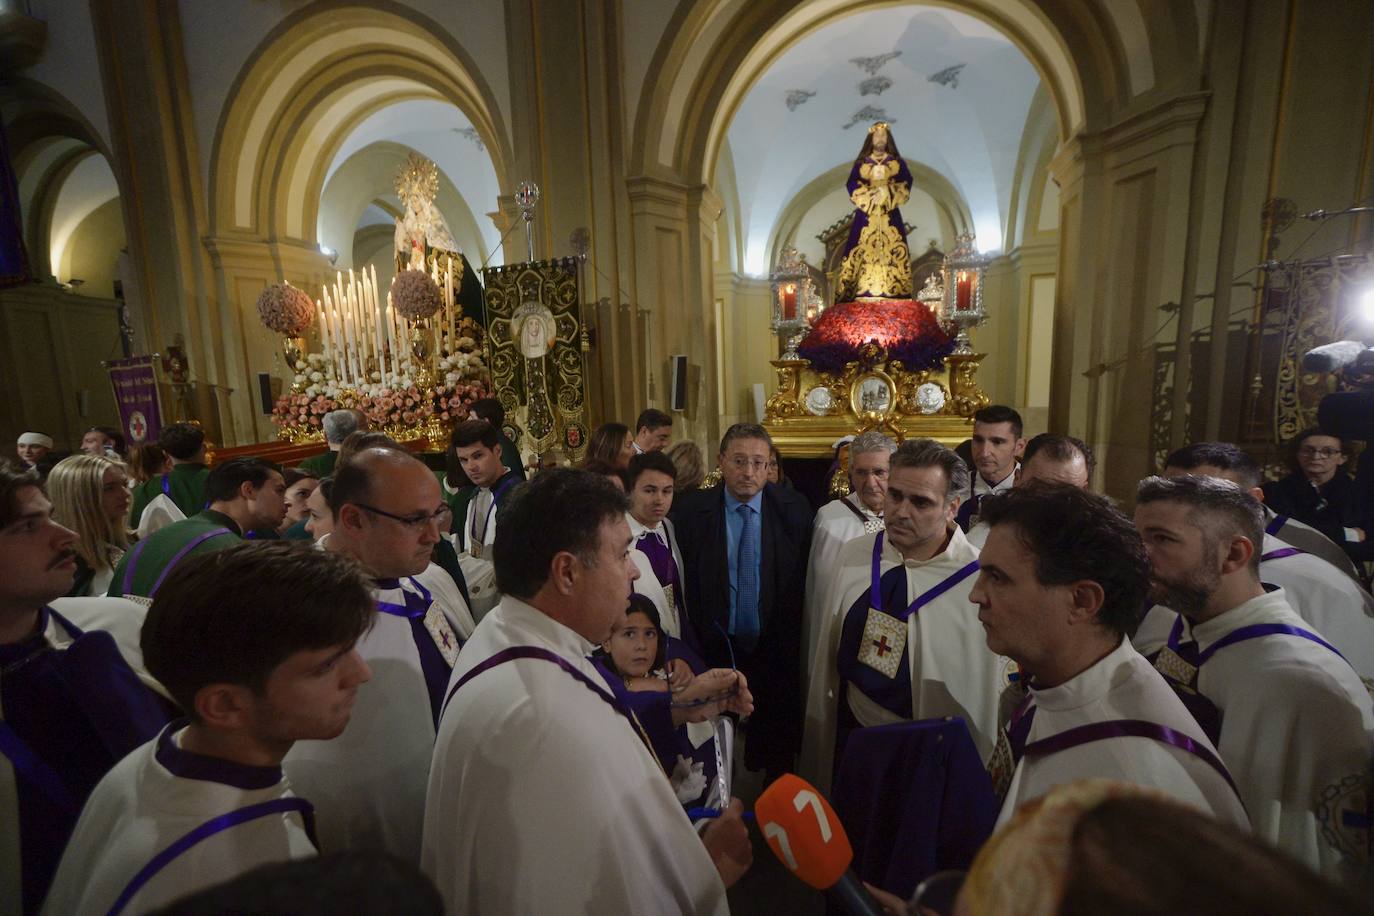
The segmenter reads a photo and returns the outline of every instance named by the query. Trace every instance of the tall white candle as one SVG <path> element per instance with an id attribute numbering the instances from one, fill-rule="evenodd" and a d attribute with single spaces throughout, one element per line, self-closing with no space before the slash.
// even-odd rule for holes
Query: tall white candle
<path id="1" fill-rule="evenodd" d="M 322 349 L 322 351 L 326 365 L 331 361 L 331 350 L 327 326 L 323 306 L 318 300 L 317 303 L 317 318 Z"/>

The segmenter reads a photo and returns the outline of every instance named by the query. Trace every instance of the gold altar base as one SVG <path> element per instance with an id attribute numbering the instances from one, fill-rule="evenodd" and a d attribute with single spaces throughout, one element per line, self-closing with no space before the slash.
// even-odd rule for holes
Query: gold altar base
<path id="1" fill-rule="evenodd" d="M 876 429 L 900 441 L 916 437 L 929 437 L 953 447 L 970 437 L 972 416 L 990 401 L 977 383 L 977 371 L 986 354 L 953 354 L 943 359 L 944 369 L 909 373 L 901 363 L 887 360 L 881 348 L 866 349 L 862 360 L 849 363 L 841 374 L 815 372 L 807 359 L 783 359 L 771 361 L 778 374 L 778 391 L 767 401 L 764 424 L 780 453 L 789 457 L 831 457 L 836 439 Z"/>

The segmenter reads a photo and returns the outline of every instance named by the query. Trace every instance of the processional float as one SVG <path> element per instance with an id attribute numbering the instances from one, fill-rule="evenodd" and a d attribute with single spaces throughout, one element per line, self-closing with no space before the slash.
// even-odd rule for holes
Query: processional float
<path id="1" fill-rule="evenodd" d="M 914 296 L 910 251 L 899 207 L 910 198 L 911 173 L 895 148 L 887 123 L 879 122 L 871 128 L 846 184 L 855 207 L 840 261 L 830 276 L 823 275 L 792 247 L 785 248 L 770 278 L 774 332 L 781 339 L 782 355 L 771 363 L 777 371 L 778 390 L 766 403 L 764 424 L 783 455 L 802 457 L 830 456 L 838 439 L 875 428 L 896 438 L 930 437 L 953 445 L 968 438 L 971 416 L 989 402 L 976 377 L 984 355 L 973 351 L 968 332 L 987 318 L 983 295 L 987 258 L 977 252 L 972 235 L 961 235 L 941 266 Z M 829 307 L 818 288 L 823 281 L 835 291 Z"/>

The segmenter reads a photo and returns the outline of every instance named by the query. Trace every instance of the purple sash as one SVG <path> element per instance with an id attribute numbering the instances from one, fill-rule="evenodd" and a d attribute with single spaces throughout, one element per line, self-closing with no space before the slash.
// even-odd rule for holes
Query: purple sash
<path id="1" fill-rule="evenodd" d="M 149 591 L 148 598 L 152 598 L 171 570 L 191 551 L 205 541 L 224 534 L 232 534 L 229 528 L 221 527 L 201 534 L 182 547 L 172 558 L 164 568 Z M 122 593 L 126 595 L 131 593 L 137 560 L 150 538 L 146 538 L 137 544 L 129 557 L 122 585 Z"/>
<path id="2" fill-rule="evenodd" d="M 1160 724 L 1142 720 L 1121 719 L 1082 725 L 1027 744 L 1023 752 L 1026 757 L 1046 756 L 1089 743 L 1116 737 L 1139 737 L 1151 739 L 1179 749 L 1203 761 L 1222 777 L 1239 798 L 1239 791 L 1223 762 L 1204 745 L 1186 734 Z"/>
<path id="3" fill-rule="evenodd" d="M 66 811 L 74 820 L 82 808 L 71 795 L 56 772 L 6 723 L 0 719 L 0 754 L 9 760 L 20 778 L 34 785 L 57 807 Z"/>
<path id="4" fill-rule="evenodd" d="M 504 663 L 524 658 L 535 658 L 548 661 L 557 665 L 606 703 L 629 722 L 633 730 L 635 723 L 631 712 L 613 695 L 598 687 L 594 681 L 569 661 L 548 649 L 531 646 L 516 646 L 502 650 L 465 673 L 449 691 L 442 708 L 440 718 L 459 689 L 479 675 Z"/>
<path id="5" fill-rule="evenodd" d="M 430 702 L 432 718 L 437 729 L 445 689 L 451 675 L 451 669 L 425 623 L 425 618 L 433 602 L 432 593 L 413 577 L 407 577 L 409 581 L 421 594 L 402 589 L 399 580 L 377 580 L 378 588 L 401 589 L 404 596 L 404 605 L 380 600 L 375 603 L 378 612 L 397 617 L 408 619 Z"/>
<path id="6" fill-rule="evenodd" d="M 1261 562 L 1263 562 L 1298 555 L 1305 552 L 1295 547 L 1284 547 L 1262 554 L 1261 558 Z"/>
<path id="7" fill-rule="evenodd" d="M 106 915 L 115 916 L 123 910 L 138 891 L 160 871 L 178 857 L 202 841 L 231 827 L 274 814 L 295 811 L 300 812 L 307 833 L 314 843 L 313 818 L 314 807 L 307 801 L 297 797 L 275 799 L 242 808 L 214 818 L 193 829 L 159 853 L 131 879 Z"/>
<path id="8" fill-rule="evenodd" d="M 1290 635 L 1306 639 L 1324 647 L 1345 660 L 1343 655 L 1333 646 L 1316 634 L 1306 630 L 1286 624 L 1271 623 L 1269 624 L 1255 624 L 1239 628 L 1229 633 L 1198 654 L 1196 666 L 1200 667 L 1220 649 L 1244 641 L 1271 635 Z M 1168 648 L 1178 651 L 1183 625 L 1183 618 L 1179 616 L 1171 630 L 1168 640 Z"/>
<path id="9" fill-rule="evenodd" d="M 1265 533 L 1276 537 L 1278 532 L 1288 522 L 1289 516 L 1279 515 L 1269 522 L 1265 529 Z"/>
<path id="10" fill-rule="evenodd" d="M 415 577 L 408 577 L 408 581 L 421 593 L 417 595 L 402 589 L 406 601 L 403 605 L 377 600 L 376 605 L 378 611 L 394 616 L 412 619 L 424 617 L 432 603 L 432 594 Z M 401 589 L 399 580 L 377 580 L 378 588 Z"/>
<path id="11" fill-rule="evenodd" d="M 509 471 L 504 476 L 505 480 L 492 490 L 492 501 L 488 509 L 482 533 L 484 537 L 489 527 L 492 514 L 496 511 L 501 497 L 505 491 L 515 484 L 518 480 L 514 473 Z M 469 541 L 467 545 L 470 550 L 470 542 L 476 535 L 474 528 L 476 520 L 474 516 L 473 524 L 465 526 L 465 541 Z"/>
<path id="12" fill-rule="evenodd" d="M 979 561 L 975 559 L 916 598 L 905 610 L 891 615 L 904 622 L 926 604 L 934 600 L 975 572 L 979 570 Z M 875 540 L 872 558 L 872 574 L 870 591 L 870 608 L 880 613 L 886 613 L 880 605 L 881 601 L 880 585 L 881 581 L 881 558 L 885 532 L 879 532 Z"/>

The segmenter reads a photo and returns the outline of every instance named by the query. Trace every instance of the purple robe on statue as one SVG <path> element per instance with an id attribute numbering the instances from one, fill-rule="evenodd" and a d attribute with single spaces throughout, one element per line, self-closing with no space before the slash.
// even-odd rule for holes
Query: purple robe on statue
<path id="1" fill-rule="evenodd" d="M 888 177 L 886 183 L 892 193 L 887 203 L 872 204 L 869 194 L 880 186 L 862 174 L 880 163 L 871 155 L 855 162 L 845 186 L 856 206 L 844 249 L 835 302 L 853 301 L 861 297 L 908 298 L 912 295 L 910 256 L 905 240 L 905 227 L 898 205 L 908 199 L 913 177 L 903 158 L 888 158 L 881 165 L 898 167 L 896 174 Z"/>

